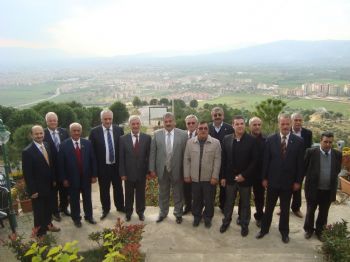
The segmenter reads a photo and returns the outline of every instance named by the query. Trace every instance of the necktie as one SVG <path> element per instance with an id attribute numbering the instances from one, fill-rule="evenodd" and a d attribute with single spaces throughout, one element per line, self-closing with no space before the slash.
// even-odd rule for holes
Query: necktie
<path id="1" fill-rule="evenodd" d="M 282 158 L 285 158 L 287 146 L 286 142 L 286 138 L 287 140 L 286 136 L 284 136 L 282 137 L 281 146 L 281 152 Z"/>
<path id="2" fill-rule="evenodd" d="M 169 132 L 167 133 L 166 144 L 166 168 L 169 173 L 171 170 L 171 157 L 172 153 L 171 140 L 171 133 Z"/>
<path id="3" fill-rule="evenodd" d="M 59 147 L 60 143 L 56 135 L 56 134 L 55 130 L 53 133 L 52 131 L 52 135 L 53 141 L 57 150 L 58 151 L 59 151 Z"/>
<path id="4" fill-rule="evenodd" d="M 189 139 L 191 139 L 193 134 L 193 132 L 190 132 L 189 137 Z"/>
<path id="5" fill-rule="evenodd" d="M 325 156 L 328 157 L 329 153 L 330 152 L 325 152 Z"/>
<path id="6" fill-rule="evenodd" d="M 82 176 L 83 172 L 82 162 L 81 151 L 79 147 L 79 143 L 77 142 L 75 142 L 75 153 L 77 160 L 78 169 L 80 174 L 80 176 Z"/>
<path id="7" fill-rule="evenodd" d="M 134 150 L 135 154 L 138 154 L 139 152 L 139 142 L 138 135 L 134 135 L 134 136 L 136 139 L 134 145 Z"/>
<path id="8" fill-rule="evenodd" d="M 40 147 L 43 155 L 45 159 L 45 161 L 46 161 L 48 165 L 50 165 L 49 160 L 48 154 L 44 145 L 41 145 Z"/>
<path id="9" fill-rule="evenodd" d="M 109 159 L 110 163 L 113 163 L 114 161 L 114 150 L 111 136 L 109 127 L 107 130 L 107 138 L 109 153 Z"/>

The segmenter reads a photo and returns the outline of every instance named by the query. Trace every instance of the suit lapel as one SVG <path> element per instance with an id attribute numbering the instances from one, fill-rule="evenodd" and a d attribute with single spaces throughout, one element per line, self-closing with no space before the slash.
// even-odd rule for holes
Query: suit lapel
<path id="1" fill-rule="evenodd" d="M 34 142 L 33 142 L 32 146 L 33 150 L 34 153 L 37 154 L 37 155 L 42 161 L 43 162 L 47 165 L 48 165 L 44 156 L 40 149 L 38 148 Z M 44 142 L 44 146 L 46 150 L 48 153 L 49 161 L 51 161 L 51 159 L 49 153 L 48 147 Z"/>

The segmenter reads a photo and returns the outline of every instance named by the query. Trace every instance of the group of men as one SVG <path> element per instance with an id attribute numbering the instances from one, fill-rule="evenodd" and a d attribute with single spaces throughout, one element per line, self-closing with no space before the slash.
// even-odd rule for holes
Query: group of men
<path id="1" fill-rule="evenodd" d="M 140 220 L 144 222 L 146 177 L 157 177 L 159 186 L 159 215 L 156 222 L 161 223 L 169 214 L 170 192 L 173 193 L 174 215 L 178 224 L 182 223 L 184 215 L 192 211 L 194 228 L 198 226 L 203 218 L 205 228 L 211 228 L 217 185 L 219 185 L 219 206 L 224 216 L 220 230 L 221 234 L 227 230 L 231 222 L 237 193 L 239 193 L 239 205 L 237 222 L 241 227 L 241 233 L 243 237 L 248 235 L 251 216 L 250 200 L 252 187 L 256 212 L 254 215 L 257 226 L 262 228 L 256 237 L 262 239 L 269 231 L 273 214 L 278 198 L 280 202 L 280 216 L 279 229 L 284 243 L 289 243 L 289 213 L 290 207 L 296 216 L 304 217 L 300 211 L 301 203 L 301 185 L 306 175 L 305 189 L 307 208 L 304 228 L 306 239 L 310 238 L 314 231 L 319 238 L 326 223 L 330 204 L 335 198 L 337 176 L 340 171 L 341 153 L 332 149 L 333 134 L 329 132 L 322 133 L 319 147 L 311 148 L 312 132 L 302 127 L 302 116 L 296 113 L 291 116 L 283 113 L 278 116 L 278 132 L 266 138 L 262 133 L 262 120 L 255 116 L 249 120 L 249 132 L 246 131 L 245 120 L 242 116 L 234 116 L 231 125 L 224 122 L 224 110 L 216 106 L 211 112 L 212 122 L 199 121 L 195 115 L 190 115 L 185 118 L 187 131 L 176 128 L 175 116 L 171 113 L 166 113 L 163 117 L 163 128 L 155 131 L 153 137 L 141 132 L 141 121 L 139 116 L 134 115 L 129 118 L 130 133 L 125 134 L 121 128 L 113 124 L 113 112 L 104 109 L 101 113 L 101 125 L 92 129 L 88 139 L 81 138 L 82 128 L 79 123 L 72 123 L 69 128 L 70 136 L 62 129 L 58 128 L 57 115 L 50 111 L 46 116 L 47 127 L 44 132 L 42 126 L 33 126 L 32 131 L 33 142 L 23 152 L 23 169 L 28 188 L 33 200 L 35 227 L 39 228 L 38 235 L 45 234 L 47 230 L 58 231 L 59 229 L 52 224 L 51 213 L 56 220 L 60 220 L 60 212 L 71 216 L 76 226 L 81 227 L 80 207 L 79 200 L 82 193 L 85 219 L 88 223 L 95 224 L 92 212 L 91 195 L 91 183 L 95 183 L 98 179 L 103 220 L 109 213 L 111 208 L 109 189 L 112 183 L 114 202 L 117 211 L 125 212 L 126 220 L 130 221 L 132 216 L 135 196 L 136 196 L 136 212 Z M 320 211 L 314 228 L 314 214 L 318 206 Z M 54 201 L 53 210 L 47 210 L 47 203 Z M 123 192 L 122 181 L 124 181 L 125 199 Z M 70 202 L 70 214 L 67 208 Z M 59 191 L 60 200 L 56 199 Z"/>

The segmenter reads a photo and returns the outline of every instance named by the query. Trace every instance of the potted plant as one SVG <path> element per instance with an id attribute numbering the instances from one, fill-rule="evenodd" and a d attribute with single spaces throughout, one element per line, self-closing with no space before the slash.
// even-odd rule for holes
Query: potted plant
<path id="1" fill-rule="evenodd" d="M 12 187 L 14 188 L 11 188 L 11 196 L 13 209 L 18 216 L 19 203 L 18 200 L 18 191 L 16 187 Z"/>
<path id="2" fill-rule="evenodd" d="M 22 183 L 17 183 L 15 187 L 17 189 L 18 193 L 18 197 L 20 202 L 21 208 L 23 213 L 27 213 L 32 211 L 32 201 L 30 197 L 27 192 L 24 180 L 20 182 Z"/>
<path id="3" fill-rule="evenodd" d="M 339 176 L 341 191 L 350 195 L 350 148 L 348 147 L 344 147 L 342 153 L 342 169 L 341 176 Z"/>

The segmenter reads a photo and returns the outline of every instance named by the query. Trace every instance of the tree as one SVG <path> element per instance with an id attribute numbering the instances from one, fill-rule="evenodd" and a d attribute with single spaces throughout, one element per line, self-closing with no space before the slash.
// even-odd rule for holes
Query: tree
<path id="1" fill-rule="evenodd" d="M 101 123 L 100 112 L 101 114 L 102 109 L 99 107 L 93 106 L 95 107 L 88 107 L 87 109 L 90 115 L 91 122 L 90 123 L 90 127 L 94 127 L 100 125 Z"/>
<path id="2" fill-rule="evenodd" d="M 87 135 L 91 128 L 90 124 L 91 122 L 91 117 L 88 110 L 84 107 L 77 107 L 73 109 L 77 117 L 77 121 L 82 125 L 82 135 L 85 136 Z"/>
<path id="3" fill-rule="evenodd" d="M 113 113 L 113 122 L 117 124 L 119 124 L 123 123 L 129 118 L 129 114 L 127 109 L 126 106 L 122 102 L 116 101 L 116 102 L 112 104 L 109 108 Z"/>
<path id="4" fill-rule="evenodd" d="M 198 101 L 196 99 L 192 99 L 194 100 L 191 100 L 189 104 L 191 106 L 189 107 L 196 108 L 198 107 Z"/>
<path id="5" fill-rule="evenodd" d="M 4 124 L 7 125 L 7 123 L 11 118 L 12 114 L 18 110 L 12 107 L 8 107 L 2 106 L 0 104 L 0 119 L 2 119 Z"/>
<path id="6" fill-rule="evenodd" d="M 29 108 L 30 109 L 25 109 L 16 111 L 11 115 L 11 119 L 7 122 L 7 125 L 12 133 L 19 127 L 26 124 L 29 124 L 33 125 L 38 124 L 43 125 L 44 121 L 43 117 L 37 112 L 33 109 Z"/>
<path id="7" fill-rule="evenodd" d="M 20 159 L 22 150 L 32 141 L 31 134 L 31 129 L 33 125 L 34 124 L 24 124 L 26 125 L 22 125 L 16 129 L 11 137 L 12 137 L 12 141 L 10 143 L 10 149 L 11 147 L 10 154 L 10 158 L 11 162 L 18 162 Z"/>
<path id="8" fill-rule="evenodd" d="M 54 104 L 48 104 L 40 109 L 40 111 L 39 111 L 43 118 L 44 118 L 47 112 L 54 112 L 57 114 L 58 118 L 59 126 L 66 128 L 68 128 L 70 124 L 77 121 L 77 116 L 73 109 L 66 103 L 62 103 L 56 104 L 52 103 Z"/>
<path id="9" fill-rule="evenodd" d="M 278 120 L 277 118 L 279 113 L 283 110 L 286 105 L 287 104 L 283 101 L 279 99 L 268 99 L 263 101 L 256 106 L 256 111 L 255 115 L 261 118 L 263 122 L 263 130 L 268 133 L 272 133 L 276 131 L 277 129 Z"/>
<path id="10" fill-rule="evenodd" d="M 166 98 L 162 98 L 159 100 L 159 104 L 162 105 L 166 106 L 170 105 L 170 101 Z"/>
<path id="11" fill-rule="evenodd" d="M 135 96 L 132 103 L 134 107 L 139 107 L 143 104 L 142 103 L 141 99 L 137 96 Z"/>
<path id="12" fill-rule="evenodd" d="M 153 99 L 150 100 L 149 104 L 152 105 L 157 105 L 158 103 L 158 99 L 153 98 Z"/>

